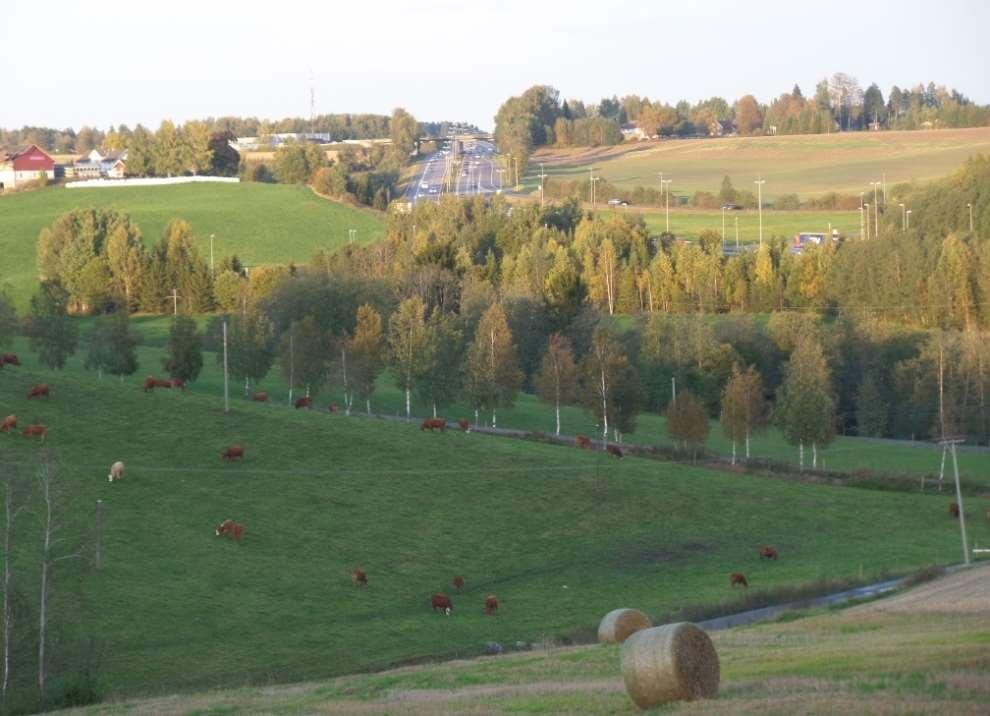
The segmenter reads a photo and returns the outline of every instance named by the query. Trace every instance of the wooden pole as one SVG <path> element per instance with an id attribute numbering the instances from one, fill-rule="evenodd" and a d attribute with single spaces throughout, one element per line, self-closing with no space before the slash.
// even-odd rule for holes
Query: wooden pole
<path id="1" fill-rule="evenodd" d="M 956 449 L 957 439 L 950 442 L 955 481 L 956 493 L 959 512 L 959 519 L 964 560 L 964 563 L 967 567 L 970 563 L 967 536 L 965 526 L 965 513 L 963 507 L 959 477 Z"/>
<path id="2" fill-rule="evenodd" d="M 229 413 L 229 388 L 228 365 L 228 352 L 227 329 L 227 322 L 225 319 L 222 324 L 223 336 L 223 358 L 224 380 L 224 412 Z"/>

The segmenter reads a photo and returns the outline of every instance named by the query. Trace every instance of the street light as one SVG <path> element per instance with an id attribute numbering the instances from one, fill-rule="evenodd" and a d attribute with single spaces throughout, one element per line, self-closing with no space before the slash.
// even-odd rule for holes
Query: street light
<path id="1" fill-rule="evenodd" d="M 758 203 L 759 225 L 759 242 L 761 247 L 763 244 L 763 235 L 762 212 L 762 185 L 766 182 L 762 178 L 754 181 L 758 188 Z"/>
<path id="2" fill-rule="evenodd" d="M 906 229 L 906 221 L 905 204 L 902 202 L 898 204 L 902 211 L 902 231 Z"/>
<path id="3" fill-rule="evenodd" d="M 662 180 L 662 185 L 665 189 L 665 195 L 666 207 L 665 211 L 666 215 L 666 228 L 665 233 L 670 234 L 669 217 L 669 185 L 672 181 L 671 179 Z"/>

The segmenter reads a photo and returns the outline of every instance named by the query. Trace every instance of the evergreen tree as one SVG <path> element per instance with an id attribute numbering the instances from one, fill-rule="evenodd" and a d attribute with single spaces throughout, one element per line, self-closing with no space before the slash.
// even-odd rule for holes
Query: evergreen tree
<path id="1" fill-rule="evenodd" d="M 136 372 L 138 365 L 136 347 L 140 342 L 140 338 L 130 329 L 127 309 L 121 309 L 113 314 L 97 318 L 95 324 L 88 337 L 88 350 L 83 366 L 89 370 L 96 369 L 101 376 L 105 372 L 119 377 L 122 382 L 124 375 L 131 375 Z"/>
<path id="2" fill-rule="evenodd" d="M 202 335 L 198 332 L 195 320 L 188 316 L 178 315 L 173 319 L 166 348 L 166 354 L 162 358 L 163 369 L 168 372 L 171 377 L 181 379 L 188 382 L 196 380 L 202 368 L 203 363 L 202 348 Z"/>
<path id="3" fill-rule="evenodd" d="M 37 354 L 40 362 L 50 369 L 62 369 L 66 361 L 76 351 L 78 340 L 78 324 L 69 317 L 67 310 L 69 295 L 57 280 L 44 281 L 31 299 L 29 311 L 25 323 L 25 333 L 29 339 L 29 348 Z"/>

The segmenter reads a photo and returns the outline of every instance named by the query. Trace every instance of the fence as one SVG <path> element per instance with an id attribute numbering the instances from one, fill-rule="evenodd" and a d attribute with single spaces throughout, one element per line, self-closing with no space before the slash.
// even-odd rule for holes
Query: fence
<path id="1" fill-rule="evenodd" d="M 87 188 L 99 188 L 129 186 L 155 186 L 204 182 L 215 183 L 239 183 L 240 179 L 236 177 L 198 176 L 184 176 L 182 177 L 157 177 L 122 179 L 98 179 L 65 183 L 66 188 L 72 189 Z"/>

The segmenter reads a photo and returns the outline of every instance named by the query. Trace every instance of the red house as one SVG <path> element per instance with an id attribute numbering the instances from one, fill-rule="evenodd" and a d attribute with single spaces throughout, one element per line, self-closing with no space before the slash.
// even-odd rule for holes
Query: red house
<path id="1" fill-rule="evenodd" d="M 52 157 L 34 144 L 24 147 L 6 150 L 0 148 L 0 193 L 6 189 L 14 189 L 21 185 L 37 180 L 42 176 L 49 178 L 54 178 L 55 163 Z"/>

